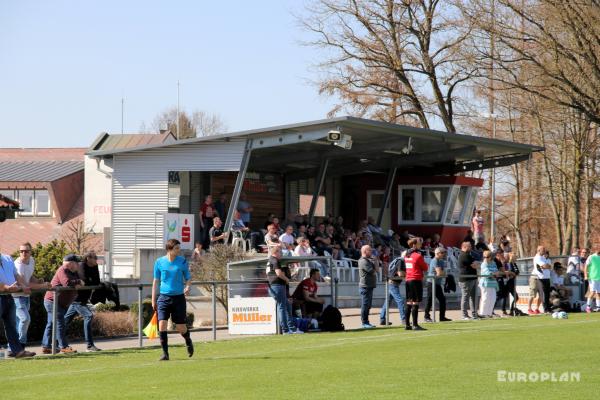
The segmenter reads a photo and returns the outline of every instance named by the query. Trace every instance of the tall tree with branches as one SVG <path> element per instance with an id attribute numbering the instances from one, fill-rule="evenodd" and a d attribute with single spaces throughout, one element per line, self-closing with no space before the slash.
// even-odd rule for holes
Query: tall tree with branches
<path id="1" fill-rule="evenodd" d="M 327 50 L 328 57 L 319 65 L 325 76 L 318 82 L 320 93 L 338 96 L 342 101 L 329 114 L 334 114 L 343 109 L 348 109 L 355 114 L 429 128 L 435 119 L 441 122 L 447 131 L 456 132 L 454 117 L 458 103 L 456 94 L 462 84 L 472 76 L 472 66 L 463 61 L 469 58 L 464 45 L 470 37 L 470 27 L 462 22 L 459 11 L 451 2 L 436 0 L 314 0 L 308 7 L 308 16 L 302 21 L 305 28 L 314 34 L 316 38 L 309 44 Z"/>

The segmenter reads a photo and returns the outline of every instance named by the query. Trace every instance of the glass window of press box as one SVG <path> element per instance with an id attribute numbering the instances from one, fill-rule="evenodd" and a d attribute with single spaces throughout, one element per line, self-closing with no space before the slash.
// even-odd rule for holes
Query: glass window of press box
<path id="1" fill-rule="evenodd" d="M 469 225 L 477 197 L 478 188 L 469 186 L 447 185 L 414 185 L 402 186 L 398 190 L 398 224 L 439 225 Z"/>

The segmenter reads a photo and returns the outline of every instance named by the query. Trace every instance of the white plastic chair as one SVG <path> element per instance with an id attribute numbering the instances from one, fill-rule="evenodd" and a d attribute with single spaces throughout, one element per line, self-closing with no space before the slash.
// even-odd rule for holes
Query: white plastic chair
<path id="1" fill-rule="evenodd" d="M 336 267 L 337 277 L 340 281 L 345 282 L 351 274 L 351 267 L 349 266 L 347 261 L 343 260 L 333 260 Z M 343 274 L 343 280 L 341 277 Z"/>
<path id="2" fill-rule="evenodd" d="M 354 282 L 357 280 L 356 278 L 358 271 L 358 265 L 355 266 L 354 263 L 358 264 L 357 263 L 357 260 L 355 260 L 348 258 L 343 258 L 343 260 L 347 262 L 349 267 L 350 277 L 351 275 L 351 281 Z"/>
<path id="3" fill-rule="evenodd" d="M 244 239 L 243 234 L 241 231 L 232 230 L 231 232 L 233 237 L 231 245 L 233 247 L 239 247 L 245 252 L 247 252 L 250 248 L 251 247 L 249 239 Z"/>

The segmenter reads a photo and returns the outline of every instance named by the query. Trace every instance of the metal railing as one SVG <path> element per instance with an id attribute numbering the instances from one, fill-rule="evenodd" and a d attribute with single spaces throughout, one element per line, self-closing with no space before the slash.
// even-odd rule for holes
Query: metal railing
<path id="1" fill-rule="evenodd" d="M 52 343 L 51 348 L 52 354 L 56 354 L 57 350 L 56 346 L 57 342 L 57 322 L 58 302 L 61 292 L 72 291 L 78 291 L 102 289 L 105 286 L 100 285 L 96 286 L 84 286 L 76 288 L 72 287 L 55 287 L 48 289 L 32 289 L 30 293 L 37 293 L 54 292 L 54 297 L 52 301 L 52 330 L 51 337 Z M 217 340 L 217 299 L 216 295 L 217 287 L 223 285 L 250 284 L 268 284 L 267 279 L 251 279 L 253 280 L 233 281 L 191 281 L 191 285 L 198 286 L 212 286 L 211 291 L 212 313 L 212 334 L 213 340 Z M 138 347 L 143 347 L 143 288 L 152 288 L 152 283 L 141 283 L 137 284 L 128 284 L 118 285 L 118 289 L 131 288 L 138 288 L 138 297 L 137 301 L 138 305 L 138 324 L 137 329 L 138 343 Z M 23 292 L 23 290 L 12 292 L 9 294 Z"/>
<path id="2" fill-rule="evenodd" d="M 207 281 L 191 281 L 191 285 L 198 286 L 211 286 L 212 320 L 212 339 L 217 341 L 217 299 L 216 294 L 218 286 L 227 285 L 268 284 L 268 279 L 249 279 L 247 280 Z M 52 308 L 52 354 L 56 354 L 56 338 L 58 302 L 61 292 L 71 291 L 94 290 L 104 288 L 100 285 L 98 286 L 85 286 L 77 288 L 69 287 L 56 287 L 48 289 L 32 289 L 31 293 L 39 292 L 44 293 L 49 291 L 54 292 Z M 138 325 L 137 329 L 138 339 L 138 347 L 143 347 L 143 289 L 152 287 L 152 283 L 140 283 L 136 284 L 128 284 L 118 285 L 119 289 L 130 288 L 138 288 L 138 296 L 137 300 L 138 306 Z M 336 277 L 335 271 L 338 267 L 329 261 L 328 263 L 333 277 L 330 282 L 331 294 L 320 297 L 331 297 L 331 303 L 337 307 L 338 285 L 351 285 L 356 286 L 359 282 L 348 282 L 340 283 Z M 433 321 L 436 322 L 435 315 L 435 303 L 436 299 L 435 292 L 436 288 L 435 281 L 435 275 L 426 275 L 424 280 L 432 282 L 432 311 Z M 383 306 L 386 307 L 386 325 L 389 321 L 389 279 L 383 276 L 385 287 L 385 301 Z M 456 274 L 454 278 L 471 278 L 492 277 L 489 275 L 468 275 Z M 518 275 L 524 277 L 534 275 L 532 274 L 522 273 Z M 287 259 L 286 262 L 292 262 L 292 259 Z M 427 293 L 427 297 L 431 294 Z"/>

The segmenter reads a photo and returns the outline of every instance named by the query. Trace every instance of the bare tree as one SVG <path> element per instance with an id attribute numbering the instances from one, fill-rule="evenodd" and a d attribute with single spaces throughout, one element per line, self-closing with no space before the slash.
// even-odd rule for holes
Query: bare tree
<path id="1" fill-rule="evenodd" d="M 223 133 L 226 133 L 228 129 L 226 124 L 219 116 L 215 114 L 211 114 L 204 111 L 196 111 L 192 113 L 191 120 L 192 125 L 200 136 L 206 136 Z"/>
<path id="2" fill-rule="evenodd" d="M 328 58 L 318 66 L 326 73 L 318 83 L 321 94 L 340 96 L 341 103 L 329 113 L 334 114 L 345 108 L 350 109 L 354 114 L 365 115 L 394 122 L 402 122 L 429 128 L 434 118 L 439 118 L 448 132 L 455 132 L 454 116 L 456 107 L 459 103 L 455 95 L 461 84 L 471 77 L 471 67 L 463 61 L 470 56 L 465 52 L 470 46 L 463 46 L 470 36 L 470 27 L 460 21 L 458 9 L 450 2 L 437 0 L 370 0 L 366 1 L 348 0 L 314 0 L 308 7 L 309 17 L 302 20 L 304 27 L 316 36 L 310 44 L 328 51 Z"/>
<path id="3" fill-rule="evenodd" d="M 61 240 L 64 242 L 69 250 L 77 254 L 83 254 L 90 249 L 91 239 L 95 236 L 93 232 L 93 227 L 87 228 L 87 230 L 83 219 L 79 218 L 70 221 L 63 231 Z"/>
<path id="4" fill-rule="evenodd" d="M 218 244 L 211 247 L 211 251 L 201 260 L 191 265 L 191 272 L 194 280 L 205 281 L 228 281 L 227 268 L 227 262 L 241 261 L 247 258 L 247 254 L 237 246 L 232 246 L 224 244 Z M 216 285 L 216 299 L 224 308 L 225 312 L 228 312 L 228 285 Z M 205 284 L 200 286 L 210 294 L 213 290 L 213 284 Z"/>
<path id="5" fill-rule="evenodd" d="M 591 122 L 600 123 L 600 39 L 600 0 L 578 1 L 550 0 L 493 0 L 496 7 L 490 8 L 490 0 L 465 0 L 462 9 L 465 15 L 483 36 L 494 36 L 497 49 L 492 55 L 490 49 L 482 46 L 478 48 L 482 58 L 493 59 L 495 67 L 505 72 L 493 78 L 505 86 L 518 89 L 582 114 Z M 488 22 L 491 17 L 494 21 L 493 25 Z M 490 11 L 494 9 L 494 15 L 490 16 Z"/>
<path id="6" fill-rule="evenodd" d="M 217 115 L 202 111 L 196 111 L 189 115 L 184 111 L 180 111 L 179 116 L 179 139 L 183 139 L 192 138 L 198 136 L 204 136 L 227 132 L 227 127 L 223 120 Z M 157 116 L 151 124 L 153 131 L 157 132 L 163 129 L 170 130 L 173 134 L 177 136 L 177 108 L 169 108 Z"/>

